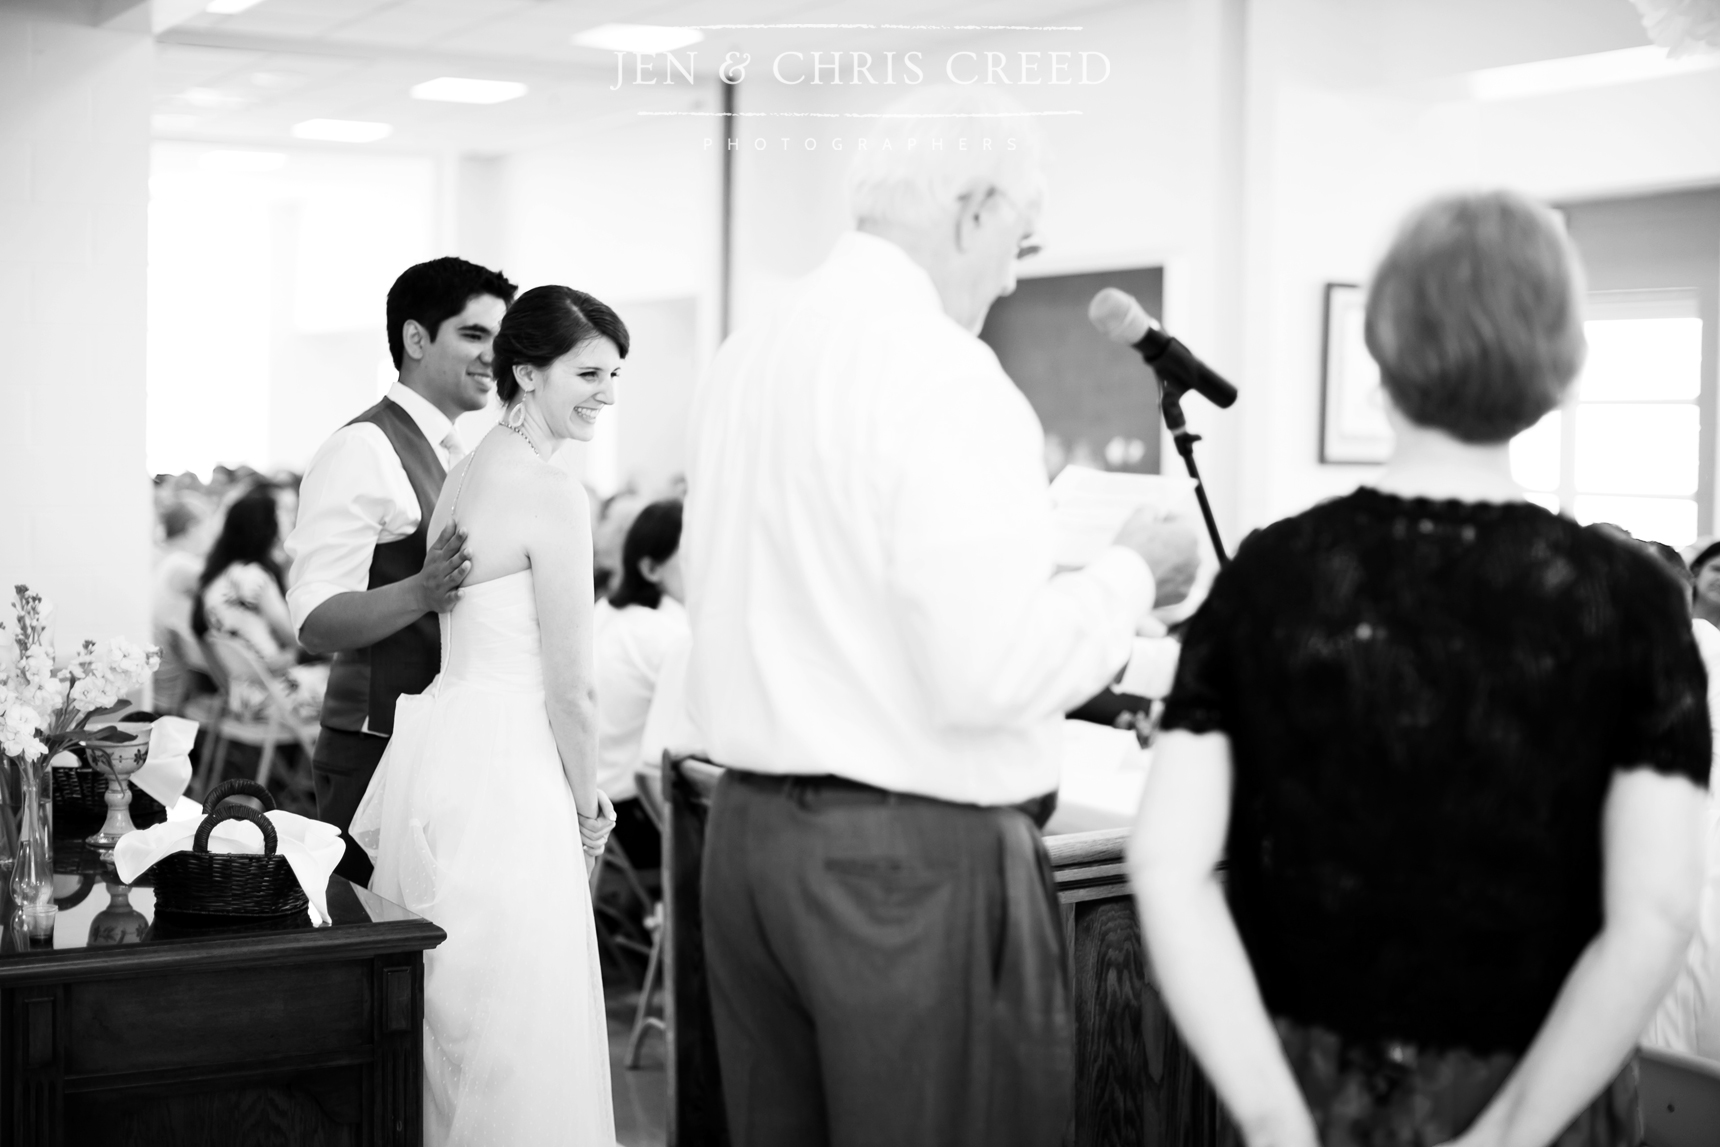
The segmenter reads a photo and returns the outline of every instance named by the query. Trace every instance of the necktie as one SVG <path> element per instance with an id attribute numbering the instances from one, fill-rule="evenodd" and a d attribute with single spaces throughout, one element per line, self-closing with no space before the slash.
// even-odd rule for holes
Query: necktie
<path id="1" fill-rule="evenodd" d="M 441 442 L 447 453 L 447 462 L 446 469 L 451 470 L 468 452 L 463 446 L 455 430 L 451 429 Z"/>

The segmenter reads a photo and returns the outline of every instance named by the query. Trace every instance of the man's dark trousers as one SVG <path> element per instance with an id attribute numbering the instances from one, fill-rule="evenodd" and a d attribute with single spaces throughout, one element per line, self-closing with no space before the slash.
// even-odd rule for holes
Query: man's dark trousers
<path id="1" fill-rule="evenodd" d="M 730 770 L 719 784 L 707 830 L 702 896 L 707 964 L 730 1133 L 736 1147 L 1054 1147 L 1064 1135 L 1073 1104 L 1073 1033 L 1061 930 L 1050 866 L 1033 819 L 1018 809 L 965 806 L 896 794 L 830 778 L 773 777 Z"/>
<path id="2" fill-rule="evenodd" d="M 312 761 L 318 820 L 339 826 L 346 849 L 345 856 L 336 869 L 337 874 L 362 887 L 367 886 L 373 867 L 367 854 L 350 837 L 347 831 L 378 764 L 389 743 L 389 738 L 367 733 L 338 730 L 323 726 L 320 730 Z"/>

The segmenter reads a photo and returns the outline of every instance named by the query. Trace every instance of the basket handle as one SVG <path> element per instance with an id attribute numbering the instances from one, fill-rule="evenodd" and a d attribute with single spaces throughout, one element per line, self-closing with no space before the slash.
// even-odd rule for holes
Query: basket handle
<path id="1" fill-rule="evenodd" d="M 274 855 L 277 850 L 278 840 L 275 828 L 266 816 L 248 806 L 240 805 L 229 805 L 206 815 L 199 827 L 194 840 L 193 851 L 197 853 L 207 853 L 210 835 L 216 824 L 227 820 L 244 819 L 256 824 L 261 830 L 264 841 L 264 856 Z"/>
<path id="2" fill-rule="evenodd" d="M 243 778 L 234 778 L 220 784 L 207 795 L 203 805 L 205 813 L 213 813 L 223 800 L 236 795 L 241 795 L 256 798 L 264 803 L 264 811 L 273 811 L 277 806 L 272 797 L 263 786 L 251 780 Z"/>

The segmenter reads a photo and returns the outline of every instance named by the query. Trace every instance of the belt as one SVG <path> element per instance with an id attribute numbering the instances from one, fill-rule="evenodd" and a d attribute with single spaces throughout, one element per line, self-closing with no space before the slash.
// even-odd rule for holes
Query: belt
<path id="1" fill-rule="evenodd" d="M 919 794 L 902 793 L 831 774 L 764 774 L 730 767 L 726 775 L 737 783 L 791 797 L 801 794 L 821 794 L 838 793 L 882 803 L 922 803 L 964 809 L 999 807 L 1021 812 L 1042 829 L 1056 809 L 1058 793 L 1054 790 L 1019 803 L 1003 806 L 980 806 L 948 801 Z"/>

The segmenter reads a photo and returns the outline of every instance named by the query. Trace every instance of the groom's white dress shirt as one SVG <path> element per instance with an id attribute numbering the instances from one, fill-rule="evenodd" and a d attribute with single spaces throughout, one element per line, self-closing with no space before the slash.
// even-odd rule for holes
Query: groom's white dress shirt
<path id="1" fill-rule="evenodd" d="M 1079 572 L 1054 575 L 1052 520 L 1040 422 L 987 345 L 946 317 L 931 278 L 898 247 L 874 236 L 851 232 L 773 318 L 736 334 L 720 350 L 691 411 L 689 497 L 683 546 L 692 633 L 687 702 L 714 761 L 754 771 L 783 774 L 833 774 L 887 789 L 976 805 L 1014 804 L 1057 788 L 1062 714 L 1106 686 L 1128 659 L 1136 623 L 1154 603 L 1154 578 L 1138 554 L 1115 546 Z"/>
<path id="2" fill-rule="evenodd" d="M 301 630 L 307 618 L 322 603 L 343 592 L 368 590 L 370 566 L 375 546 L 404 539 L 417 531 L 421 516 L 419 504 L 403 465 L 382 429 L 365 421 L 341 427 L 319 448 L 301 482 L 297 523 L 285 544 L 291 563 L 287 603 L 295 631 Z M 453 423 L 419 394 L 396 381 L 385 395 L 403 408 L 430 443 L 445 469 L 450 465 L 450 445 L 459 446 Z"/>

